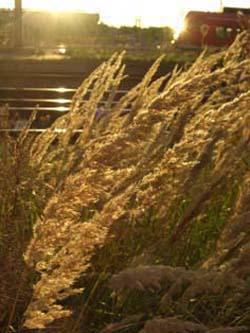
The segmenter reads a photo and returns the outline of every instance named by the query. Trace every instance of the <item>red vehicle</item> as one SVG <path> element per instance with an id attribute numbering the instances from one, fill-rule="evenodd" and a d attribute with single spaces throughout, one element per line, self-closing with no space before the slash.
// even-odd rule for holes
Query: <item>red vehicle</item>
<path id="1" fill-rule="evenodd" d="M 250 18 L 250 11 L 244 9 L 234 8 L 224 8 L 224 12 L 206 12 L 190 11 L 185 18 L 185 29 L 180 34 L 176 41 L 176 46 L 182 48 L 200 48 L 204 46 L 220 47 L 227 47 L 233 42 L 236 36 L 247 24 L 247 22 Z M 238 14 L 240 10 L 242 14 Z"/>

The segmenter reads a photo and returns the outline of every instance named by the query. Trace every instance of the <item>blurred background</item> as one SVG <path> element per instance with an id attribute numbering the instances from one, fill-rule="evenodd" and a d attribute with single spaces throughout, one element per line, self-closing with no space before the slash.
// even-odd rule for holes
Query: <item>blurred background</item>
<path id="1" fill-rule="evenodd" d="M 89 49 L 107 50 L 111 51 L 124 48 L 130 51 L 137 51 L 144 50 L 151 52 L 158 50 L 171 50 L 181 34 L 189 28 L 187 21 L 187 15 L 190 11 L 203 12 L 223 13 L 225 7 L 235 8 L 235 10 L 247 10 L 250 6 L 250 0 L 212 0 L 205 2 L 194 0 L 187 1 L 179 0 L 172 3 L 161 0 L 148 1 L 140 0 L 115 1 L 111 0 L 76 0 L 72 1 L 60 0 L 1 0 L 0 11 L 0 44 L 1 50 L 7 50 L 21 48 L 45 54 L 48 50 L 56 48 L 61 55 L 79 56 Z M 200 18 L 196 18 L 194 23 L 199 26 L 199 32 L 202 36 L 202 28 L 209 23 Z M 219 22 L 219 27 L 223 24 Z"/>

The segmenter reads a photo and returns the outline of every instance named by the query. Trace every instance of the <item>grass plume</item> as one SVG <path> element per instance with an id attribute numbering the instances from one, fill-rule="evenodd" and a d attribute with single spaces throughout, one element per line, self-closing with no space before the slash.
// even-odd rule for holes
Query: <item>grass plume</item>
<path id="1" fill-rule="evenodd" d="M 162 59 L 156 61 L 139 84 L 113 104 L 119 85 L 126 73 L 122 60 L 123 54 L 116 54 L 92 73 L 82 84 L 73 98 L 69 113 L 59 119 L 46 131 L 29 144 L 23 144 L 28 150 L 25 159 L 29 172 L 37 171 L 34 177 L 42 211 L 37 218 L 30 241 L 24 256 L 26 265 L 37 273 L 33 288 L 33 295 L 25 313 L 25 326 L 30 329 L 52 329 L 54 320 L 59 323 L 72 315 L 76 324 L 58 328 L 60 332 L 75 332 L 85 325 L 89 332 L 175 332 L 243 332 L 250 326 L 249 267 L 249 225 L 250 79 L 250 34 L 243 31 L 229 50 L 207 57 L 203 54 L 192 67 L 184 71 L 176 70 L 169 76 L 153 79 Z M 83 298 L 85 304 L 73 314 L 68 300 Z M 104 97 L 106 102 L 100 118 L 97 112 Z M 16 142 L 27 140 L 29 136 L 24 131 Z M 89 96 L 87 103 L 82 103 L 83 96 Z M 56 131 L 59 127 L 65 131 Z"/>

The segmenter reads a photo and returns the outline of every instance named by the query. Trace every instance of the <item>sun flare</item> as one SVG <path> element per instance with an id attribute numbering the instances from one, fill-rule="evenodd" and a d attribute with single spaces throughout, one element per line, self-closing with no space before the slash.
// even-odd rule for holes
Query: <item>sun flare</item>
<path id="1" fill-rule="evenodd" d="M 67 12 L 79 10 L 84 10 L 83 4 L 84 2 L 83 1 L 79 1 L 71 0 L 72 1 L 64 0 L 43 0 L 41 1 L 36 1 L 35 5 L 33 1 L 23 1 L 23 6 L 28 8 L 42 10 L 54 12 Z"/>
<path id="2" fill-rule="evenodd" d="M 221 3 L 226 6 L 249 7 L 249 0 L 226 0 L 222 1 L 218 0 L 203 1 L 197 0 L 178 0 L 174 1 L 158 0 L 152 1 L 148 0 L 66 0 L 23 0 L 23 7 L 26 8 L 56 12 L 66 12 L 79 10 L 92 13 L 99 13 L 101 22 L 115 26 L 121 26 L 123 25 L 132 26 L 139 23 L 142 27 L 153 26 L 171 26 L 177 35 L 183 28 L 183 19 L 186 13 L 190 10 L 214 11 L 219 10 Z M 14 0 L 2 0 L 8 8 L 9 7 L 13 6 Z"/>

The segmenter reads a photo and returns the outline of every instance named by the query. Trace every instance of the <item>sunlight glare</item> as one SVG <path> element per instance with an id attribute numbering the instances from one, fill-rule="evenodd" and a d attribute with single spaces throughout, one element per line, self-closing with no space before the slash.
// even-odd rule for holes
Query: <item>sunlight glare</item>
<path id="1" fill-rule="evenodd" d="M 67 50 L 66 49 L 64 45 L 60 45 L 58 49 L 58 53 L 61 55 L 65 55 Z"/>
<path id="2" fill-rule="evenodd" d="M 178 39 L 178 38 L 182 32 L 186 30 L 186 25 L 184 21 L 184 18 L 183 20 L 177 21 L 176 22 L 172 27 L 174 31 L 174 40 Z"/>
<path id="3" fill-rule="evenodd" d="M 99 13 L 101 22 L 110 25 L 118 27 L 124 25 L 131 26 L 135 25 L 136 19 L 140 22 L 142 27 L 155 26 L 170 26 L 175 30 L 175 34 L 178 35 L 183 27 L 183 21 L 186 14 L 190 10 L 213 11 L 218 11 L 220 8 L 220 0 L 214 0 L 205 1 L 195 0 L 177 0 L 173 1 L 159 0 L 150 1 L 150 0 L 69 0 L 23 0 L 23 4 L 24 8 L 29 8 L 41 10 L 46 10 L 54 12 L 63 12 L 80 10 L 91 13 Z M 224 0 L 222 5 L 229 6 L 249 6 L 249 0 Z M 9 0 L 2 0 L 7 2 Z"/>
<path id="4" fill-rule="evenodd" d="M 55 90 L 60 93 L 64 93 L 68 91 L 68 89 L 63 87 L 60 87 Z"/>
<path id="5" fill-rule="evenodd" d="M 62 106 L 54 108 L 56 111 L 62 112 L 66 112 L 70 109 L 67 107 Z"/>
<path id="6" fill-rule="evenodd" d="M 40 1 L 36 1 L 36 5 L 34 8 L 34 1 L 26 1 L 29 5 L 30 8 L 35 9 L 44 10 L 54 12 L 66 12 L 73 11 L 81 9 L 83 1 L 78 1 L 58 0 L 42 0 Z M 25 2 L 24 0 L 24 4 L 25 6 Z"/>
<path id="7" fill-rule="evenodd" d="M 62 104 L 66 104 L 70 102 L 72 100 L 68 99 L 64 99 L 60 98 L 62 99 L 57 99 L 56 100 L 55 99 L 56 103 Z"/>

